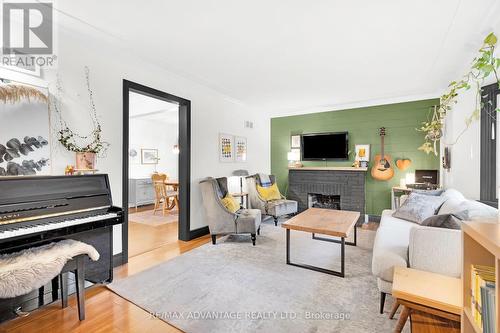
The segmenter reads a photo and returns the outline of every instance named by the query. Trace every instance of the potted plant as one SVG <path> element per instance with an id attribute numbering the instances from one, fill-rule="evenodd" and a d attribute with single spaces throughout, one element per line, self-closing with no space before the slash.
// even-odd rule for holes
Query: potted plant
<path id="1" fill-rule="evenodd" d="M 69 151 L 76 153 L 76 170 L 92 170 L 96 168 L 96 164 L 97 156 L 103 156 L 110 144 L 102 140 L 102 128 L 98 118 L 93 96 L 93 92 L 90 86 L 89 73 L 89 68 L 85 66 L 85 74 L 91 109 L 91 118 L 93 125 L 93 130 L 86 136 L 79 135 L 72 130 L 63 118 L 56 102 L 53 103 L 56 113 L 59 117 L 61 128 L 57 133 L 59 142 Z M 58 93 L 62 92 L 61 91 L 60 85 L 58 83 Z"/>
<path id="2" fill-rule="evenodd" d="M 472 89 L 471 88 L 475 89 L 476 97 L 474 110 L 471 113 L 465 120 L 465 127 L 452 144 L 456 143 L 464 132 L 469 128 L 473 121 L 478 120 L 480 116 L 482 91 L 481 87 L 487 78 L 493 75 L 496 83 L 500 85 L 500 80 L 497 72 L 500 67 L 500 58 L 496 58 L 494 54 L 497 42 L 497 38 L 494 33 L 490 33 L 484 40 L 482 46 L 479 50 L 479 55 L 473 59 L 470 69 L 459 81 L 453 81 L 449 84 L 448 91 L 440 97 L 440 105 L 435 107 L 432 113 L 432 118 L 421 125 L 417 130 L 425 133 L 424 143 L 418 149 L 428 154 L 432 152 L 436 155 L 438 154 L 437 145 L 443 134 L 444 122 L 447 112 L 451 111 L 453 105 L 457 103 L 457 97 L 460 91 Z"/>

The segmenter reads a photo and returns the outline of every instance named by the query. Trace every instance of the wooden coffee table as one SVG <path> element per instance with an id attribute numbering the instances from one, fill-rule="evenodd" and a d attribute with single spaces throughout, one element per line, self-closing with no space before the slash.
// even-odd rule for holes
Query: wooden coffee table
<path id="1" fill-rule="evenodd" d="M 351 245 L 356 246 L 356 230 L 355 226 L 360 216 L 359 212 L 336 210 L 316 208 L 310 208 L 283 223 L 281 227 L 286 228 L 286 263 L 290 265 L 312 270 L 341 277 L 345 277 L 345 245 Z M 294 230 L 312 233 L 313 239 L 337 243 L 341 243 L 341 271 L 336 271 L 310 265 L 294 263 L 290 261 L 290 230 Z M 340 240 L 321 237 L 317 237 L 316 234 L 321 234 L 331 236 L 340 237 Z M 351 243 L 344 240 L 349 237 L 354 228 L 354 241 Z"/>

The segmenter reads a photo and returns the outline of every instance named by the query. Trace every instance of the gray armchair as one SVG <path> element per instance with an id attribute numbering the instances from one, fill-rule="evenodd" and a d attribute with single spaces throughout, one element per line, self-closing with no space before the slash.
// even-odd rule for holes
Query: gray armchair
<path id="1" fill-rule="evenodd" d="M 253 245 L 255 246 L 256 236 L 260 234 L 261 214 L 260 210 L 254 209 L 240 209 L 235 214 L 225 208 L 221 201 L 227 194 L 227 177 L 215 179 L 210 177 L 200 182 L 204 209 L 205 211 L 210 233 L 212 238 L 212 243 L 216 245 L 216 235 L 237 234 L 241 234 L 250 233 Z"/>
<path id="2" fill-rule="evenodd" d="M 297 213 L 298 202 L 292 200 L 288 200 L 281 194 L 281 199 L 268 201 L 261 197 L 258 192 L 256 186 L 258 183 L 260 186 L 260 179 L 257 173 L 256 175 L 249 176 L 246 178 L 248 195 L 248 200 L 251 208 L 258 209 L 265 215 L 272 216 L 274 219 L 275 226 L 277 226 L 278 221 L 279 217 L 286 215 L 293 214 Z M 273 175 L 268 175 L 273 185 L 276 181 L 276 177 Z"/>

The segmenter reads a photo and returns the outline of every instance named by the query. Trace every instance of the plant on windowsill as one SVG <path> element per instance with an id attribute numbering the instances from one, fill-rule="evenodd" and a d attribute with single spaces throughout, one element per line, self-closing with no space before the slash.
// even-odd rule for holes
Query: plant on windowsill
<path id="1" fill-rule="evenodd" d="M 464 90 L 475 89 L 476 94 L 474 111 L 465 119 L 465 127 L 452 145 L 456 143 L 473 122 L 479 119 L 482 104 L 481 87 L 486 79 L 492 74 L 500 88 L 500 81 L 498 75 L 498 71 L 500 67 L 500 59 L 494 56 L 495 49 L 497 42 L 497 38 L 494 33 L 490 33 L 484 40 L 482 46 L 479 50 L 479 55 L 473 60 L 469 72 L 464 75 L 461 80 L 451 82 L 448 87 L 448 91 L 440 97 L 440 105 L 434 107 L 432 114 L 432 118 L 425 122 L 417 130 L 425 133 L 425 141 L 418 149 L 428 154 L 433 152 L 437 157 L 437 143 L 442 139 L 445 118 L 448 112 L 452 110 L 452 106 L 457 103 L 457 97 L 459 93 Z M 500 107 L 495 110 L 500 112 Z"/>
<path id="2" fill-rule="evenodd" d="M 93 92 L 90 86 L 89 73 L 89 68 L 85 65 L 85 75 L 90 104 L 90 114 L 93 126 L 93 130 L 88 135 L 84 136 L 75 133 L 69 126 L 64 119 L 56 101 L 52 103 L 55 112 L 58 116 L 60 123 L 60 129 L 57 133 L 59 142 L 69 151 L 76 153 L 76 169 L 95 169 L 95 165 L 97 156 L 103 157 L 110 144 L 102 140 L 102 128 L 98 118 L 93 96 Z M 62 90 L 60 85 L 60 81 L 58 79 L 57 86 L 58 94 L 60 95 Z"/>

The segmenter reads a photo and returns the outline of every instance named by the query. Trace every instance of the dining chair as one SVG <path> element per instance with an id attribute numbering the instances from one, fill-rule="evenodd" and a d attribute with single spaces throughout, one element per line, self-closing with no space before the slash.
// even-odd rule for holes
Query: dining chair
<path id="1" fill-rule="evenodd" d="M 172 210 L 176 205 L 179 206 L 178 197 L 178 191 L 174 191 L 169 189 L 165 183 L 167 179 L 167 175 L 165 174 L 156 173 L 152 175 L 152 180 L 154 188 L 155 194 L 155 200 L 153 214 L 155 214 L 158 209 L 162 208 L 163 215 L 165 215 L 166 210 Z"/>

